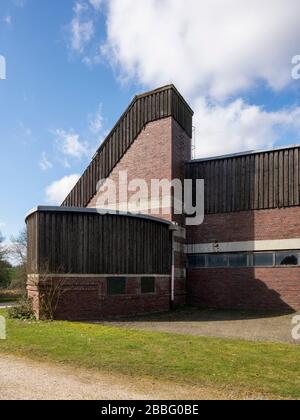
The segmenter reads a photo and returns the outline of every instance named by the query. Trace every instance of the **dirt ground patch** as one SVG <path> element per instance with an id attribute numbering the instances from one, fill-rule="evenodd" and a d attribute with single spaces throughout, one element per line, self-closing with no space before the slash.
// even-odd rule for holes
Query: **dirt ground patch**
<path id="1" fill-rule="evenodd" d="M 138 379 L 104 373 L 98 373 L 90 370 L 46 364 L 12 356 L 1 355 L 0 362 L 0 400 L 200 400 L 263 399 L 263 396 L 234 392 L 207 387 L 194 387 L 170 383 L 163 383 L 146 379 Z"/>
<path id="2" fill-rule="evenodd" d="M 105 324 L 121 327 L 131 328 L 149 331 L 173 333 L 196 336 L 204 336 L 225 338 L 240 339 L 253 341 L 268 342 L 289 343 L 300 344 L 300 342 L 295 342 L 292 337 L 292 319 L 297 314 L 274 314 L 259 312 L 215 310 L 203 310 L 192 308 L 185 308 L 170 313 L 138 317 L 109 322 L 105 322 Z"/>

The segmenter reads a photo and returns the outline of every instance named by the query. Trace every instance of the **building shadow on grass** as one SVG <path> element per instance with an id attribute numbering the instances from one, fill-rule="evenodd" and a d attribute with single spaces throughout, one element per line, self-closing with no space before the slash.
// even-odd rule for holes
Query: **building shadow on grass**
<path id="1" fill-rule="evenodd" d="M 105 323 L 124 323 L 139 322 L 143 323 L 164 322 L 174 323 L 179 322 L 209 322 L 232 321 L 263 319 L 276 318 L 295 314 L 295 311 L 291 310 L 275 311 L 272 312 L 268 311 L 235 310 L 225 309 L 208 309 L 198 308 L 191 306 L 186 306 L 169 312 L 137 316 L 133 316 L 118 318 L 106 319 Z"/>

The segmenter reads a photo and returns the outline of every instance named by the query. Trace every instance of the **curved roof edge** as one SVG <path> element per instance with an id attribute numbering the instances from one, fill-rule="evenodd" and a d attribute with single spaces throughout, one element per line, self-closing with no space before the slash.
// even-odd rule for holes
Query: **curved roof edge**
<path id="1" fill-rule="evenodd" d="M 78 213 L 93 214 L 97 214 L 101 215 L 96 208 L 81 208 L 69 207 L 47 206 L 37 206 L 28 212 L 25 217 L 25 222 L 32 215 L 38 212 L 57 212 Z M 170 226 L 174 225 L 170 221 L 152 216 L 137 213 L 123 212 L 119 212 L 112 210 L 105 210 L 105 214 L 109 215 L 125 217 L 130 217 L 140 219 L 148 220 L 164 224 Z"/>

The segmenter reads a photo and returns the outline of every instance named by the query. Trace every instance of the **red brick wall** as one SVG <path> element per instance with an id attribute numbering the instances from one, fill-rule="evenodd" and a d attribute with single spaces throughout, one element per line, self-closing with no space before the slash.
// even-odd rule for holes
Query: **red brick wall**
<path id="1" fill-rule="evenodd" d="M 183 182 L 185 178 L 185 163 L 191 159 L 191 140 L 189 137 L 178 124 L 175 120 L 173 120 L 172 129 L 172 179 L 179 179 Z M 177 215 L 173 214 L 173 220 L 182 226 L 185 226 L 185 219 L 184 215 Z"/>
<path id="2" fill-rule="evenodd" d="M 300 310 L 300 267 L 283 268 L 276 267 L 272 268 L 210 269 L 188 270 L 187 277 L 187 288 L 188 302 L 201 307 L 238 309 L 242 308 L 253 309 L 286 310 Z M 187 228 L 188 244 L 209 243 L 216 241 L 221 242 L 235 242 L 261 240 L 295 239 L 300 237 L 300 207 L 212 215 L 206 215 L 203 226 Z"/>
<path id="3" fill-rule="evenodd" d="M 197 306 L 205 308 L 269 310 L 287 312 L 300 310 L 300 267 L 284 268 L 278 268 L 261 268 L 253 269 L 249 268 L 221 269 L 203 269 L 188 271 L 187 282 L 188 303 Z"/>
<path id="4" fill-rule="evenodd" d="M 65 320 L 95 320 L 112 317 L 123 317 L 148 313 L 153 313 L 167 311 L 170 309 L 170 286 L 171 282 L 170 277 L 156 277 L 156 290 L 154 294 L 141 294 L 140 287 L 140 277 L 128 277 L 126 280 L 126 295 L 118 296 L 108 296 L 107 291 L 107 278 L 100 277 L 69 277 L 64 280 L 55 318 Z M 33 299 L 34 309 L 38 319 L 41 315 L 40 311 L 39 292 L 36 286 L 28 283 L 28 297 Z"/>
<path id="5" fill-rule="evenodd" d="M 185 177 L 185 162 L 191 159 L 191 140 L 188 135 L 172 117 L 149 123 L 144 131 L 140 134 L 133 144 L 112 172 L 109 179 L 114 181 L 118 186 L 119 174 L 120 171 L 128 171 L 128 182 L 137 179 L 142 179 L 147 182 L 149 191 L 151 186 L 151 180 L 156 179 L 161 180 L 166 179 L 170 181 L 174 179 L 180 179 L 183 181 Z M 176 279 L 175 287 L 176 289 L 176 305 L 184 304 L 186 299 L 185 284 L 185 276 Z M 175 221 L 184 227 L 184 216 L 175 215 L 173 209 L 171 208 L 163 212 L 153 215 L 170 221 Z M 185 254 L 176 252 L 176 268 L 181 269 L 185 269 Z M 88 206 L 93 208 L 97 206 L 98 193 L 91 201 Z M 148 214 L 150 212 L 146 211 L 144 213 Z M 131 197 L 129 193 L 128 200 Z"/>
<path id="6" fill-rule="evenodd" d="M 204 223 L 198 227 L 187 227 L 187 243 L 191 244 L 210 243 L 215 241 L 224 242 L 235 242 L 259 240 L 293 239 L 300 237 L 300 207 L 279 209 L 252 211 L 233 213 L 228 213 L 212 215 L 206 215 Z"/>
<path id="7" fill-rule="evenodd" d="M 133 144 L 112 172 L 109 179 L 113 181 L 118 185 L 119 175 L 119 171 L 128 171 L 128 182 L 137 179 L 142 179 L 146 181 L 150 192 L 151 179 L 166 179 L 171 180 L 172 174 L 171 162 L 172 144 L 172 118 L 168 118 L 148 124 L 144 131 L 140 134 Z M 96 194 L 87 207 L 94 208 L 97 206 L 97 200 L 100 194 Z M 161 214 L 156 216 L 171 220 L 170 213 L 166 215 Z M 129 194 L 129 200 L 132 194 Z"/>
<path id="8" fill-rule="evenodd" d="M 144 131 L 139 135 L 133 144 L 112 172 L 108 179 L 114 181 L 118 186 L 119 172 L 124 171 L 128 171 L 128 182 L 137 179 L 145 180 L 148 186 L 149 191 L 151 191 L 151 180 L 156 179 L 161 180 L 166 179 L 170 181 L 174 179 L 179 179 L 184 180 L 185 176 L 185 162 L 191 158 L 191 140 L 185 132 L 174 119 L 170 117 L 148 124 Z M 184 218 L 175 216 L 170 208 L 167 214 L 160 213 L 155 216 L 170 220 L 175 220 L 184 225 Z M 88 205 L 91 208 L 95 208 L 100 194 L 96 194 Z M 132 193 L 128 195 L 128 200 L 134 194 Z"/>
<path id="9" fill-rule="evenodd" d="M 114 181 L 118 186 L 119 172 L 124 171 L 128 171 L 128 182 L 137 179 L 142 179 L 146 181 L 150 190 L 152 179 L 166 179 L 170 181 L 174 179 L 180 179 L 183 181 L 185 177 L 185 162 L 191 158 L 191 139 L 173 118 L 166 118 L 149 124 L 138 137 L 130 148 L 112 172 L 108 179 Z M 175 220 L 184 225 L 184 219 L 174 215 L 171 209 L 168 214 L 161 213 L 156 216 L 169 220 Z M 98 192 L 87 206 L 93 208 L 97 206 Z M 129 194 L 128 199 L 134 194 Z"/>

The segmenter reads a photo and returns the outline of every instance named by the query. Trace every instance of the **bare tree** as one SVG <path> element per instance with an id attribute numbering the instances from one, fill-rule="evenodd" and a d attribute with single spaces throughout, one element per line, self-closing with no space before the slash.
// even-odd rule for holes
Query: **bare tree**
<path id="1" fill-rule="evenodd" d="M 11 237 L 11 241 L 10 252 L 13 257 L 20 266 L 26 266 L 27 260 L 27 233 L 26 228 L 23 228 L 20 232 L 16 237 Z"/>
<path id="2" fill-rule="evenodd" d="M 66 282 L 65 278 L 58 275 L 63 271 L 57 270 L 55 275 L 50 272 L 49 268 L 45 267 L 41 272 L 44 273 L 39 275 L 37 279 L 31 280 L 31 284 L 37 288 L 39 292 L 40 310 L 41 318 L 47 319 L 53 321 L 55 317 L 59 303 L 61 298 L 68 290 L 66 287 Z"/>
<path id="3" fill-rule="evenodd" d="M 39 281 L 39 287 L 41 307 L 41 311 L 46 319 L 53 321 L 55 318 L 59 302 L 63 294 L 67 291 L 65 288 L 65 282 L 64 278 L 53 277 L 49 277 L 42 275 Z"/>
<path id="4" fill-rule="evenodd" d="M 12 280 L 12 287 L 18 289 L 25 295 L 26 291 L 27 273 L 27 231 L 24 227 L 17 236 L 11 238 L 11 244 L 9 248 L 9 252 L 11 257 L 18 265 L 14 273 L 14 276 Z"/>
<path id="5" fill-rule="evenodd" d="M 5 288 L 9 286 L 11 280 L 9 270 L 10 267 L 11 269 L 11 264 L 9 263 L 7 259 L 8 255 L 8 251 L 6 246 L 4 244 L 4 237 L 0 231 L 0 287 L 5 287 Z"/>

